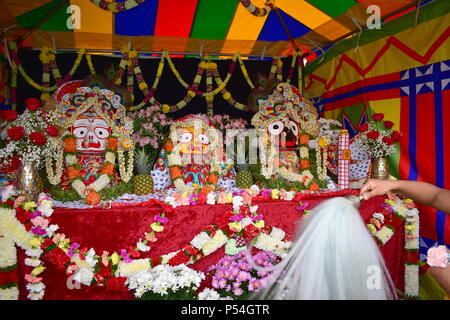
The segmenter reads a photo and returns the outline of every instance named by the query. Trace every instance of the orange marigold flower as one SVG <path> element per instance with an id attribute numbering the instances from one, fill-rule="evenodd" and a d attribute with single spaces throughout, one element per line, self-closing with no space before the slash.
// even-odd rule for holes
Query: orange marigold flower
<path id="1" fill-rule="evenodd" d="M 72 166 L 68 167 L 67 172 L 68 178 L 69 180 L 80 177 L 81 175 L 80 171 L 74 167 L 70 167 Z"/>
<path id="2" fill-rule="evenodd" d="M 107 148 L 113 151 L 117 150 L 118 144 L 118 139 L 116 138 L 110 138 L 109 137 L 108 142 Z"/>
<path id="3" fill-rule="evenodd" d="M 171 140 L 168 140 L 164 146 L 165 147 L 163 147 L 165 151 L 170 152 L 172 152 L 173 148 L 173 144 Z"/>
<path id="4" fill-rule="evenodd" d="M 180 169 L 177 167 L 169 167 L 169 171 L 172 179 L 174 179 L 182 176 Z"/>
<path id="5" fill-rule="evenodd" d="M 94 191 L 90 191 L 86 196 L 86 200 L 85 200 L 87 204 L 96 205 L 100 203 L 101 199 L 100 195 L 96 192 Z"/>
<path id="6" fill-rule="evenodd" d="M 305 134 L 302 134 L 300 137 L 300 144 L 308 144 L 309 140 L 309 136 Z"/>
<path id="7" fill-rule="evenodd" d="M 111 164 L 106 164 L 103 169 L 102 172 L 103 173 L 108 175 L 112 175 L 114 170 L 114 165 L 110 163 Z"/>
<path id="8" fill-rule="evenodd" d="M 319 191 L 320 189 L 319 185 L 318 185 L 314 182 L 312 183 L 311 184 L 308 189 L 311 191 Z"/>
<path id="9" fill-rule="evenodd" d="M 64 144 L 64 151 L 67 152 L 76 152 L 76 142 L 75 138 L 70 137 L 63 140 Z"/>
<path id="10" fill-rule="evenodd" d="M 310 166 L 311 165 L 309 160 L 300 160 L 300 167 L 303 169 L 309 168 Z"/>
<path id="11" fill-rule="evenodd" d="M 213 173 L 214 174 L 210 174 L 208 178 L 208 182 L 209 182 L 214 185 L 216 185 L 218 182 L 219 178 L 217 174 Z"/>

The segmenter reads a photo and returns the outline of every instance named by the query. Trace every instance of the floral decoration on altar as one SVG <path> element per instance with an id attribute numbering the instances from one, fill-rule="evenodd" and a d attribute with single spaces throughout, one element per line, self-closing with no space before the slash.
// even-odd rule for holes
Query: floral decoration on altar
<path id="1" fill-rule="evenodd" d="M 284 257 L 291 245 L 291 237 L 281 229 L 267 225 L 262 214 L 258 213 L 258 205 L 252 205 L 252 200 L 255 196 L 287 201 L 296 201 L 298 193 L 272 189 L 261 190 L 256 186 L 234 193 L 211 193 L 201 201 L 184 201 L 185 205 L 210 204 L 223 202 L 232 204 L 232 209 L 225 209 L 223 213 L 215 217 L 215 222 L 207 226 L 181 249 L 158 256 L 151 256 L 151 245 L 158 240 L 158 233 L 164 232 L 165 226 L 169 223 L 173 205 L 177 206 L 176 196 L 168 196 L 165 204 L 155 200 L 151 202 L 161 206 L 161 213 L 155 215 L 149 229 L 135 245 L 117 250 L 112 253 L 107 252 L 99 253 L 93 248 L 87 248 L 78 243 L 72 241 L 62 233 L 57 233 L 59 226 L 51 223 L 51 217 L 53 213 L 52 200 L 43 194 L 39 197 L 37 202 L 24 202 L 22 198 L 15 196 L 15 191 L 11 186 L 3 190 L 0 208 L 0 248 L 0 297 L 4 299 L 18 299 L 17 278 L 11 278 L 10 273 L 15 271 L 17 262 L 15 244 L 26 250 L 25 264 L 33 269 L 26 275 L 28 299 L 42 299 L 45 293 L 45 286 L 42 275 L 46 267 L 46 263 L 51 263 L 71 277 L 74 281 L 87 286 L 103 286 L 109 290 L 127 290 L 125 283 L 131 286 L 137 296 L 152 291 L 147 280 L 156 274 L 156 266 L 169 273 L 179 270 L 188 270 L 184 267 L 203 259 L 225 245 L 226 255 L 237 257 L 225 259 L 238 261 L 249 246 L 265 251 L 257 256 L 255 262 L 258 266 L 261 259 L 274 261 Z M 384 245 L 405 221 L 405 248 L 408 252 L 405 275 L 405 293 L 407 297 L 418 296 L 418 212 L 411 200 L 390 196 L 371 219 L 368 228 L 380 245 Z M 217 295 L 209 289 L 199 294 L 197 298 L 232 296 L 237 299 L 241 293 L 237 285 L 227 290 L 233 284 L 228 282 L 224 288 L 218 277 L 214 283 Z M 241 282 L 240 290 L 252 291 L 264 283 L 263 279 L 268 275 L 259 274 Z M 194 287 L 198 288 L 197 282 L 180 276 L 176 283 L 182 288 L 184 283 L 189 295 Z M 298 213 L 308 214 L 309 203 L 299 202 Z M 153 293 L 165 296 L 160 288 Z M 142 258 L 143 253 L 150 254 L 150 258 Z M 189 199 L 188 195 L 179 199 Z M 215 273 L 219 278 L 221 273 Z"/>
<path id="2" fill-rule="evenodd" d="M 100 203 L 101 198 L 99 192 L 106 188 L 111 183 L 119 178 L 115 173 L 116 159 L 121 180 L 127 182 L 132 178 L 134 167 L 134 142 L 131 136 L 133 129 L 133 121 L 126 116 L 126 111 L 121 95 L 96 85 L 92 87 L 84 86 L 84 81 L 71 81 L 60 87 L 55 94 L 56 108 L 59 115 L 56 121 L 57 126 L 64 130 L 62 134 L 62 147 L 54 155 L 56 166 L 51 157 L 46 158 L 46 165 L 49 182 L 53 185 L 70 185 L 86 203 L 94 205 Z M 66 168 L 63 178 L 64 164 Z"/>
<path id="3" fill-rule="evenodd" d="M 395 152 L 395 143 L 397 143 L 401 136 L 399 132 L 393 129 L 394 123 L 388 120 L 384 120 L 384 114 L 380 113 L 376 113 L 372 115 L 372 120 L 359 126 L 357 130 L 361 131 L 355 139 L 355 143 L 360 145 L 371 153 L 372 158 L 384 158 Z"/>
<path id="4" fill-rule="evenodd" d="M 6 146 L 0 150 L 0 158 L 7 159 L 17 155 L 22 162 L 32 163 L 38 167 L 42 166 L 45 159 L 58 152 L 60 148 L 59 137 L 59 130 L 53 125 L 55 118 L 55 113 L 48 113 L 41 110 L 42 105 L 39 99 L 35 98 L 27 98 L 25 101 L 26 110 L 20 115 L 14 110 L 2 110 L 2 118 L 6 120 L 7 124 L 0 135 L 5 138 Z"/>

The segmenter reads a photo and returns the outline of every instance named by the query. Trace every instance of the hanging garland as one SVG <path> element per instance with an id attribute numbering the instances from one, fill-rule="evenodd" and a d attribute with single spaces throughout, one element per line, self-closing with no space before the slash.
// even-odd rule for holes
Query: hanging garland
<path id="1" fill-rule="evenodd" d="M 237 55 L 241 70 L 248 84 L 251 89 L 254 89 L 255 87 L 250 78 L 249 77 L 247 70 L 240 54 L 239 52 L 238 55 Z"/>
<path id="2" fill-rule="evenodd" d="M 104 10 L 106 10 L 113 13 L 123 12 L 134 8 L 137 7 L 146 1 L 147 0 L 127 0 L 122 2 L 114 1 L 116 0 L 111 1 L 101 0 L 90 0 L 91 2 L 100 8 Z"/>
<path id="3" fill-rule="evenodd" d="M 252 14 L 258 17 L 262 17 L 267 15 L 271 10 L 275 8 L 275 0 L 267 0 L 264 8 L 260 8 L 254 5 L 251 1 L 252 0 L 240 0 L 241 4 Z"/>
<path id="4" fill-rule="evenodd" d="M 40 85 L 33 80 L 25 71 L 17 53 L 17 44 L 11 41 L 10 45 L 13 68 L 13 76 L 15 73 L 16 78 L 13 77 L 11 86 L 13 88 L 17 88 L 17 70 L 27 82 L 27 83 L 39 91 L 43 92 L 42 98 L 49 98 L 44 95 L 56 90 L 61 84 L 71 79 L 78 68 L 82 59 L 86 52 L 86 48 L 81 48 L 74 63 L 74 64 L 68 74 L 63 78 L 62 78 L 53 53 L 50 48 L 43 48 L 40 57 L 44 70 L 42 78 L 43 78 L 43 85 Z M 49 69 L 44 65 L 48 65 L 52 72 L 57 83 L 53 86 L 48 85 L 50 76 Z M 95 72 L 89 55 L 86 56 L 91 73 L 95 74 Z M 15 93 L 16 89 L 11 91 Z"/>

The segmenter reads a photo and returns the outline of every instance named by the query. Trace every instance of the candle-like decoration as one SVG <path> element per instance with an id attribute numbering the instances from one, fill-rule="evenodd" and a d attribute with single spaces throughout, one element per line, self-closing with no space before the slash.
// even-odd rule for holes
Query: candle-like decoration
<path id="1" fill-rule="evenodd" d="M 338 144 L 338 185 L 340 189 L 349 189 L 349 172 L 351 156 L 349 141 L 349 134 L 346 129 L 342 129 L 339 133 Z"/>

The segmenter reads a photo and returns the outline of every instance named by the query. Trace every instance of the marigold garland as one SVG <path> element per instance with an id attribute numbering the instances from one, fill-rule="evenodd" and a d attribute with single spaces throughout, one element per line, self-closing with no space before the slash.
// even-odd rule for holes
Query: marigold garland
<path id="1" fill-rule="evenodd" d="M 264 7 L 262 8 L 256 6 L 250 1 L 252 0 L 240 0 L 241 4 L 253 15 L 260 17 L 266 16 L 271 10 L 275 8 L 275 1 L 273 0 L 267 0 Z"/>
<path id="2" fill-rule="evenodd" d="M 104 10 L 106 10 L 113 13 L 123 12 L 134 8 L 137 7 L 146 1 L 147 0 L 128 0 L 120 2 L 119 2 L 115 0 L 110 1 L 102 0 L 90 0 L 91 2 L 100 8 Z"/>

